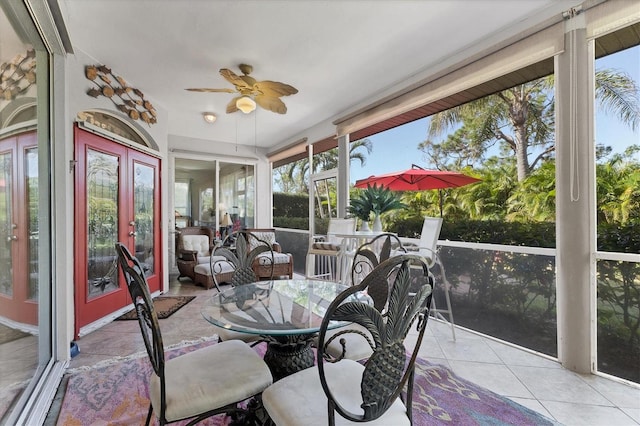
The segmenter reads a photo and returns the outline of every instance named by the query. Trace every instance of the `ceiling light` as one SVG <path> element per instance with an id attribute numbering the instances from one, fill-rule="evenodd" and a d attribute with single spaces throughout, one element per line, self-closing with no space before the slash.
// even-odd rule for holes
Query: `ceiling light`
<path id="1" fill-rule="evenodd" d="M 208 123 L 213 123 L 215 122 L 217 118 L 215 114 L 210 112 L 204 112 L 203 115 L 204 120 Z"/>
<path id="2" fill-rule="evenodd" d="M 255 110 L 256 108 L 256 104 L 254 100 L 247 96 L 243 96 L 236 101 L 236 107 L 244 113 L 247 114 Z"/>

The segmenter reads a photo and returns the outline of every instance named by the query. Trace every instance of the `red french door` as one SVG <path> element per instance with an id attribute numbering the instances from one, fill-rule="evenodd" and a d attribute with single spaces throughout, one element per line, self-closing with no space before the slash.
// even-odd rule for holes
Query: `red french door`
<path id="1" fill-rule="evenodd" d="M 106 316 L 131 303 L 126 284 L 118 272 L 115 245 L 117 241 L 123 242 L 142 264 L 151 292 L 160 290 L 161 275 L 160 202 L 160 162 L 157 158 L 76 127 L 75 132 L 76 166 L 75 187 L 75 288 L 76 336 L 82 327 Z"/>
<path id="2" fill-rule="evenodd" d="M 3 139 L 0 143 L 0 315 L 17 322 L 32 325 L 37 325 L 38 298 L 38 164 L 36 131 L 32 131 Z"/>

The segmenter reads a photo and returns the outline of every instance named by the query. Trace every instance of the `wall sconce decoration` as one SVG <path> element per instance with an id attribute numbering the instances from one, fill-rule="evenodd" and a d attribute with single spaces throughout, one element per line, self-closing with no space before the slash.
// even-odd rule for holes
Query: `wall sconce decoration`
<path id="1" fill-rule="evenodd" d="M 10 61 L 0 64 L 0 98 L 9 101 L 13 100 L 19 95 L 27 91 L 36 81 L 36 68 L 35 49 L 30 49 L 24 54 L 19 54 Z"/>
<path id="2" fill-rule="evenodd" d="M 144 94 L 138 89 L 130 87 L 123 78 L 112 73 L 111 69 L 103 65 L 98 65 L 94 66 L 85 66 L 85 77 L 92 81 L 98 88 L 90 88 L 87 92 L 88 95 L 93 97 L 104 96 L 108 98 L 113 102 L 117 109 L 126 114 L 133 120 L 141 120 L 150 125 L 157 122 L 157 114 L 152 104 L 144 98 Z"/>

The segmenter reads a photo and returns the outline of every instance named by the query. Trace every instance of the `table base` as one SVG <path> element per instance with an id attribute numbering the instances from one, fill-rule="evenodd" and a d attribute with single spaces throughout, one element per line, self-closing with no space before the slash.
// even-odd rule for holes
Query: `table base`
<path id="1" fill-rule="evenodd" d="M 274 382 L 291 374 L 315 365 L 315 355 L 311 347 L 311 343 L 314 335 L 297 335 L 293 336 L 263 336 L 267 343 L 267 349 L 264 358 L 265 363 L 269 366 Z"/>

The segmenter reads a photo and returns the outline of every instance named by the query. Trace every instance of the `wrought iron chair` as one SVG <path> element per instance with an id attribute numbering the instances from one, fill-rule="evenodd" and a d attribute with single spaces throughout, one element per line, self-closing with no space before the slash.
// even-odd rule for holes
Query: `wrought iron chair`
<path id="1" fill-rule="evenodd" d="M 262 278 L 273 279 L 274 273 L 274 257 L 272 245 L 247 230 L 232 232 L 225 240 L 222 246 L 216 248 L 211 256 L 210 269 L 216 288 L 221 291 L 219 279 L 223 271 L 232 270 L 232 274 L 229 282 L 232 287 L 260 281 L 254 269 L 256 261 L 260 261 L 260 270 Z M 237 332 L 220 327 L 216 327 L 220 341 L 233 340 L 239 340 L 256 343 L 260 342 L 260 336 L 241 332 Z M 250 240 L 254 245 L 249 245 Z M 229 242 L 233 241 L 234 245 Z"/>
<path id="2" fill-rule="evenodd" d="M 372 341 L 372 336 L 365 328 L 357 324 L 351 325 L 327 331 L 327 337 L 324 350 L 327 356 L 327 360 L 335 362 L 340 359 L 345 358 L 356 360 L 361 360 L 369 358 L 373 352 Z M 372 272 L 378 265 L 391 257 L 406 253 L 401 241 L 395 234 L 383 233 L 363 244 L 354 252 L 351 272 L 351 283 L 355 285 Z M 391 285 L 394 277 L 390 277 L 387 281 L 388 285 L 381 285 L 382 280 L 374 281 L 372 287 L 367 290 L 374 303 L 374 307 L 381 312 L 385 312 Z"/>
<path id="3" fill-rule="evenodd" d="M 444 292 L 446 308 L 437 308 L 435 297 L 430 310 L 433 316 L 450 324 L 453 340 L 456 341 L 455 332 L 455 327 L 450 297 L 450 284 L 447 279 L 444 266 L 439 255 L 439 251 L 437 244 L 442 225 L 443 219 L 434 217 L 425 217 L 424 220 L 420 240 L 417 247 L 412 247 L 404 241 L 408 251 L 417 252 L 428 260 L 430 268 L 437 265 L 441 275 L 444 286 Z M 447 314 L 448 320 L 442 315 Z"/>
<path id="4" fill-rule="evenodd" d="M 238 407 L 238 403 L 261 393 L 272 381 L 270 370 L 256 352 L 243 342 L 237 341 L 227 341 L 196 350 L 169 360 L 165 360 L 163 341 L 154 305 L 140 264 L 122 243 L 116 243 L 115 247 L 118 254 L 118 259 L 136 310 L 144 342 L 153 370 L 149 380 L 149 388 L 150 404 L 146 421 L 148 426 L 154 412 L 161 425 L 191 418 L 190 425 L 195 424 L 208 417 L 224 413 L 233 415 L 245 411 Z M 210 369 L 202 366 L 215 366 Z"/>
<path id="5" fill-rule="evenodd" d="M 313 237 L 308 250 L 306 260 L 306 274 L 307 278 L 315 278 L 324 277 L 337 281 L 344 280 L 340 273 L 343 272 L 344 251 L 344 246 L 341 239 L 335 236 L 342 233 L 346 234 L 355 232 L 356 224 L 356 218 L 343 219 L 333 218 L 329 222 L 326 236 L 315 236 Z"/>
<path id="6" fill-rule="evenodd" d="M 279 380 L 265 390 L 262 395 L 263 404 L 273 422 L 278 425 L 306 425 L 324 423 L 328 415 L 328 425 L 336 425 L 336 413 L 348 421 L 338 418 L 339 424 L 346 424 L 375 421 L 380 425 L 408 425 L 412 423 L 412 397 L 416 358 L 424 335 L 433 286 L 433 280 L 424 259 L 418 255 L 407 254 L 393 257 L 380 263 L 360 284 L 350 287 L 336 298 L 327 309 L 320 329 L 316 368 L 308 368 Z M 373 335 L 374 352 L 364 365 L 354 360 L 343 359 L 335 363 L 322 363 L 328 328 L 330 321 L 351 321 L 364 327 Z M 386 287 L 389 276 L 396 276 L 388 301 L 388 309 L 384 315 L 374 307 L 362 302 L 344 302 L 347 297 L 374 287 Z M 411 327 L 417 320 L 417 339 L 406 339 L 412 342 L 409 348 L 405 347 L 405 339 Z M 415 280 L 422 282 L 414 297 L 409 296 Z"/>

